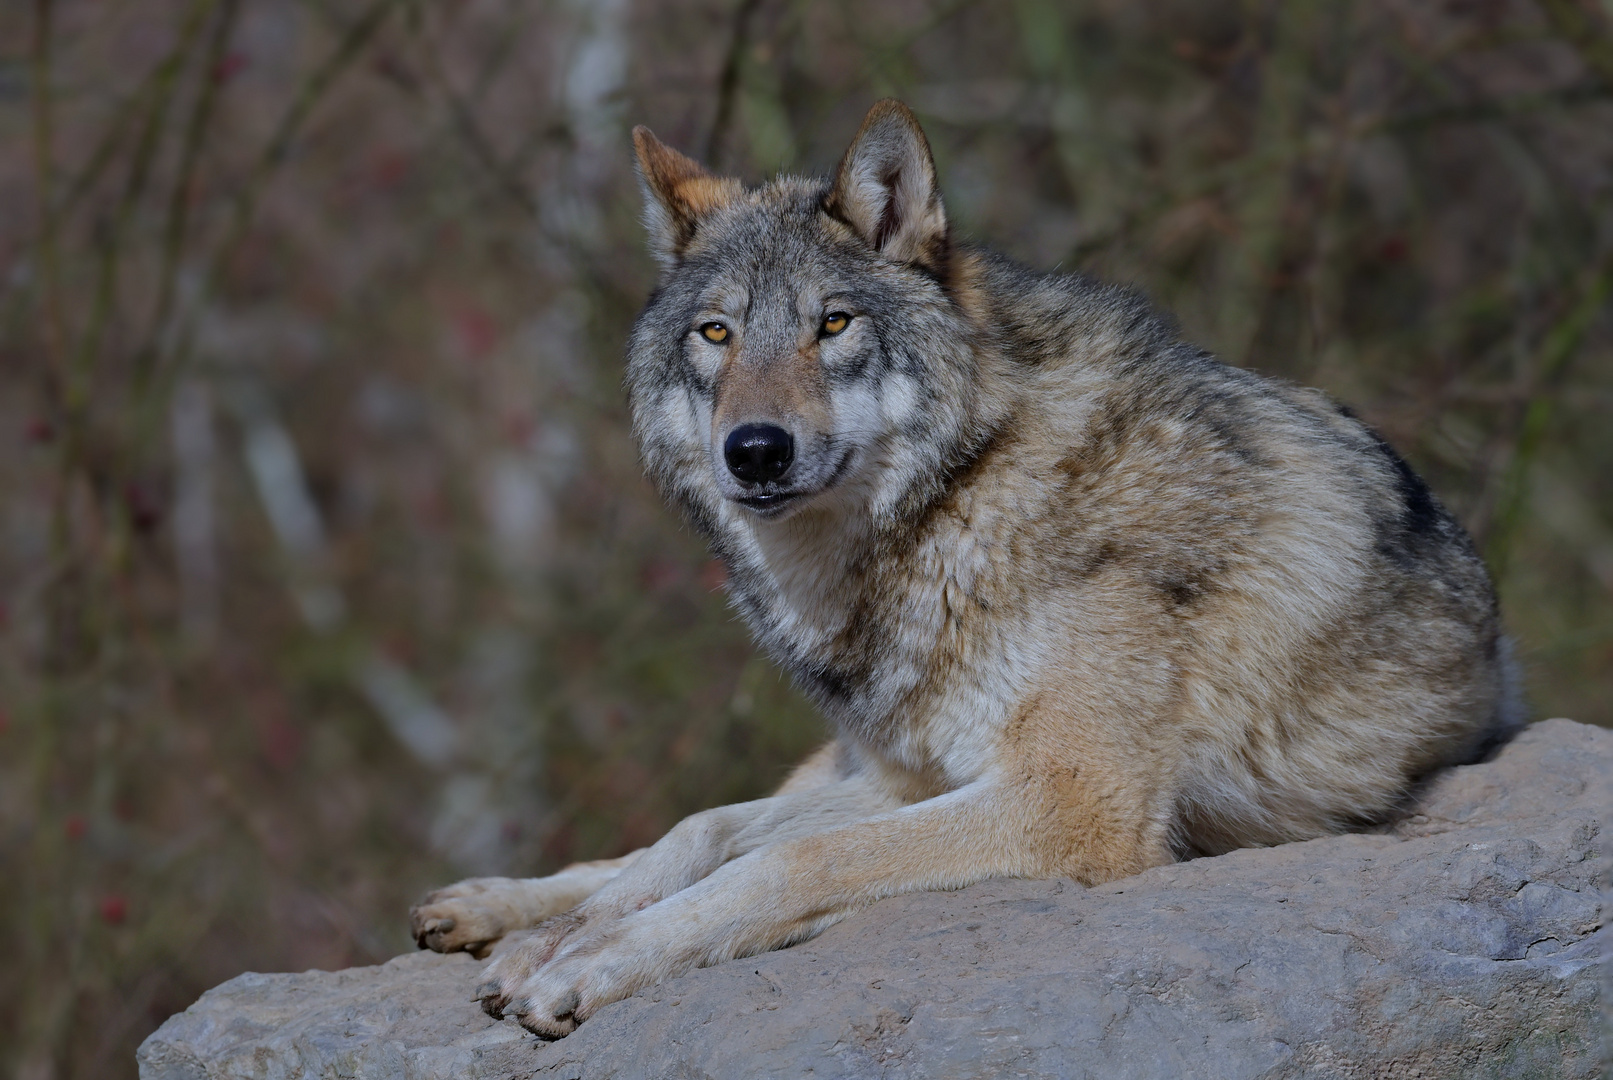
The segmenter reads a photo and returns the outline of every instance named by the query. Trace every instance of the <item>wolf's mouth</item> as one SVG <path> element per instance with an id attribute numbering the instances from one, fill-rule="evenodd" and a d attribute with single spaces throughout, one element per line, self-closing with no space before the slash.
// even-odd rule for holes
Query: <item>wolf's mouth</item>
<path id="1" fill-rule="evenodd" d="M 740 496 L 735 500 L 749 509 L 764 516 L 773 516 L 782 511 L 784 507 L 802 497 L 802 493 L 772 493 Z"/>

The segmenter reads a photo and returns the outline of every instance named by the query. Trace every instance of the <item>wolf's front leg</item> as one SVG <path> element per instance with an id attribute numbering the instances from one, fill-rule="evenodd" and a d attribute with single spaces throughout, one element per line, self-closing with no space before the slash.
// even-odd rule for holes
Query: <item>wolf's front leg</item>
<path id="1" fill-rule="evenodd" d="M 1169 860 L 1162 817 L 1147 805 L 1120 808 L 1029 781 L 1011 787 L 983 782 L 864 821 L 775 843 L 730 862 L 697 883 L 642 910 L 596 928 L 575 928 L 519 986 L 505 989 L 506 1008 L 528 1029 L 551 1038 L 564 1035 L 602 1006 L 659 981 L 699 967 L 782 947 L 811 937 L 861 906 L 903 892 L 956 888 L 994 876 L 1045 877 L 1067 875 L 1086 882 L 1110 880 Z"/>
<path id="2" fill-rule="evenodd" d="M 469 879 L 429 893 L 410 912 L 413 934 L 419 947 L 444 952 L 463 950 L 484 958 L 494 943 L 511 933 L 532 928 L 552 916 L 571 909 L 611 881 L 647 849 L 641 849 L 620 858 L 574 864 L 549 877 L 528 879 L 494 878 Z"/>
<path id="3" fill-rule="evenodd" d="M 813 789 L 796 790 L 770 798 L 703 811 L 683 820 L 630 867 L 576 908 L 552 918 L 493 962 L 478 991 L 487 1012 L 502 1017 L 514 994 L 545 964 L 562 952 L 571 952 L 573 943 L 607 937 L 617 923 L 655 905 L 701 881 L 727 863 L 765 845 L 810 836 L 885 813 L 901 805 L 901 799 L 869 778 L 856 777 Z"/>
<path id="4" fill-rule="evenodd" d="M 444 952 L 463 950 L 485 959 L 494 944 L 509 934 L 535 927 L 591 897 L 649 849 L 641 849 L 619 858 L 572 864 L 552 876 L 526 879 L 492 878 L 471 879 L 431 892 L 410 910 L 412 931 L 419 947 Z M 796 795 L 840 782 L 843 756 L 837 743 L 829 742 L 796 767 L 775 797 Z M 665 895 L 671 881 L 695 881 L 717 863 L 695 872 L 690 868 L 704 856 L 689 852 L 690 844 L 683 843 L 672 857 L 662 849 L 661 870 L 641 875 L 633 895 Z M 728 832 L 768 832 L 773 822 L 764 814 L 759 818 L 753 815 L 728 826 Z M 610 910 L 630 910 L 632 906 L 608 899 L 593 909 L 596 920 Z M 708 848 L 715 837 L 708 831 L 697 848 Z M 757 845 L 750 841 L 743 851 Z"/>

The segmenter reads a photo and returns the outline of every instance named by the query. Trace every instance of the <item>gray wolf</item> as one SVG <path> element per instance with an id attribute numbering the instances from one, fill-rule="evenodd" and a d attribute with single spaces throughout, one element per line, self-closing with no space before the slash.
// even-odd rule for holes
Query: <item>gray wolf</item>
<path id="1" fill-rule="evenodd" d="M 1473 760 L 1521 723 L 1492 585 L 1469 537 L 1385 441 L 1325 395 L 1224 365 L 1184 340 L 1136 294 L 1077 275 L 1040 274 L 951 237 L 926 136 L 903 104 L 874 105 L 830 181 L 782 176 L 755 189 L 712 175 L 641 128 L 633 133 L 660 282 L 631 333 L 625 383 L 647 472 L 728 567 L 731 596 L 761 645 L 819 704 L 839 733 L 768 798 L 691 815 L 651 848 L 540 879 L 476 879 L 429 894 L 412 913 L 421 945 L 485 953 L 504 936 L 481 991 L 485 1009 L 557 1038 L 606 1004 L 689 969 L 798 943 L 870 902 L 907 891 L 955 888 L 993 876 L 1063 877 L 1095 885 L 1180 858 L 1308 838 L 1385 821 L 1433 769 Z"/>

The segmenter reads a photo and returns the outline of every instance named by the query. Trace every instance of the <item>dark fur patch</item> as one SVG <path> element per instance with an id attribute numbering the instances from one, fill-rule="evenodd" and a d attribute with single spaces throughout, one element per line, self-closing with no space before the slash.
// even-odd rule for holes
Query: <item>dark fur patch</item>
<path id="1" fill-rule="evenodd" d="M 825 666 L 810 666 L 799 669 L 798 674 L 803 690 L 827 707 L 849 703 L 854 694 L 857 680 L 847 673 Z"/>
<path id="2" fill-rule="evenodd" d="M 887 202 L 883 213 L 872 238 L 872 246 L 877 249 L 882 249 L 900 228 L 903 222 L 900 200 L 892 197 Z M 894 191 L 901 179 L 901 168 L 893 168 L 880 177 L 881 184 L 888 190 Z"/>
<path id="3" fill-rule="evenodd" d="M 1401 527 L 1408 535 L 1419 536 L 1434 532 L 1446 517 L 1427 485 L 1400 455 L 1380 437 L 1375 436 L 1377 448 L 1386 456 L 1397 474 L 1396 488 L 1404 509 L 1400 522 Z"/>
<path id="4" fill-rule="evenodd" d="M 1379 553 L 1407 570 L 1431 573 L 1440 560 L 1431 556 L 1439 546 L 1450 543 L 1471 552 L 1471 541 L 1435 498 L 1426 484 L 1400 455 L 1370 427 L 1367 431 L 1375 450 L 1393 471 L 1397 513 L 1380 517 L 1376 523 L 1377 536 L 1376 548 Z"/>

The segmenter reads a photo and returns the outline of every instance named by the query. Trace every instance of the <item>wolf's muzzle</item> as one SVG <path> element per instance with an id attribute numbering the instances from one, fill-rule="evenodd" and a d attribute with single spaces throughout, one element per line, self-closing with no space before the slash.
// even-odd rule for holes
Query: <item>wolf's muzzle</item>
<path id="1" fill-rule="evenodd" d="M 744 424 L 734 429 L 724 441 L 724 456 L 729 470 L 736 479 L 746 484 L 760 484 L 779 480 L 789 469 L 794 459 L 795 453 L 793 436 L 787 431 L 771 424 Z"/>

